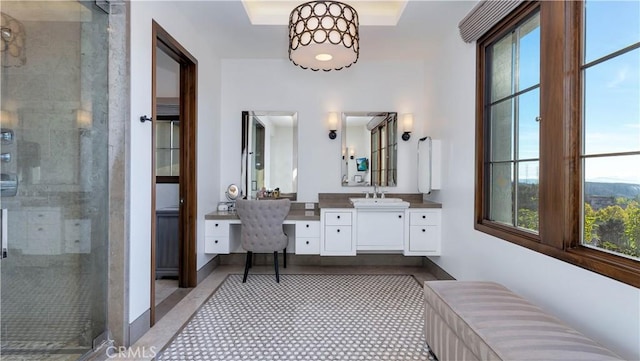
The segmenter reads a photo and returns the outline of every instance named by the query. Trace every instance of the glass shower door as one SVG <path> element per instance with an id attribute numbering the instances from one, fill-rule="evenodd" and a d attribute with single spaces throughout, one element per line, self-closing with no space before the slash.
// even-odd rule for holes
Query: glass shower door
<path id="1" fill-rule="evenodd" d="M 0 10 L 0 48 L 1 124 L 2 130 L 0 168 L 2 177 L 1 202 L 3 218 L 3 257 L 0 261 L 1 312 L 0 340 L 2 360 L 37 359 L 75 360 L 90 351 L 106 330 L 108 198 L 108 134 L 107 130 L 108 90 L 107 71 L 108 49 L 108 15 L 91 2 L 65 1 L 3 1 Z"/>

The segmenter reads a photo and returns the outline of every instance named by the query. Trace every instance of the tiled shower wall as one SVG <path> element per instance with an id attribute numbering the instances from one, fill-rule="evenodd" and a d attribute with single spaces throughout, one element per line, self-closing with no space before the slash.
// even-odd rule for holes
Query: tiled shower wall
<path id="1" fill-rule="evenodd" d="M 60 348 L 90 349 L 92 340 L 106 329 L 107 236 L 108 216 L 107 109 L 108 105 L 107 74 L 107 15 L 90 4 L 47 2 L 7 2 L 1 10 L 23 23 L 25 35 L 25 62 L 11 61 L 7 52 L 2 52 L 2 111 L 12 116 L 2 119 L 2 127 L 14 129 L 15 142 L 2 146 L 2 152 L 12 152 L 10 163 L 2 163 L 2 172 L 17 174 L 19 184 L 16 197 L 2 197 L 2 208 L 8 209 L 8 239 L 9 257 L 2 261 L 2 305 L 12 304 L 11 312 L 3 307 L 2 318 L 2 346 L 4 355 L 13 348 L 30 348 L 23 342 L 38 342 L 55 341 Z M 27 331 L 27 325 L 34 322 L 47 332 Z M 29 312 L 28 305 L 42 310 L 37 316 Z M 48 292 L 41 292 L 48 285 L 53 286 Z M 74 321 L 60 323 L 63 318 Z"/>

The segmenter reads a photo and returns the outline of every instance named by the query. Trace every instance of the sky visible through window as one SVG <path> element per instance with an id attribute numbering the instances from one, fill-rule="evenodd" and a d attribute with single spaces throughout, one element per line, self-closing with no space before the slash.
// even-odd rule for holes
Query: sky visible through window
<path id="1" fill-rule="evenodd" d="M 587 68 L 584 73 L 584 113 L 585 117 L 584 142 L 584 156 L 635 151 L 640 151 L 640 47 L 624 54 Z M 587 1 L 585 19 L 586 26 L 585 55 L 582 63 L 587 64 L 640 41 L 640 1 L 602 1 Z M 587 159 L 585 169 L 585 181 L 601 182 L 640 183 L 640 155 L 628 155 Z M 539 113 L 539 90 L 534 90 L 527 96 L 521 97 L 519 104 L 519 142 L 518 159 L 534 159 L 539 157 L 539 127 L 535 120 Z M 525 35 L 520 42 L 520 90 L 539 82 L 540 34 L 539 27 Z M 527 171 L 528 175 L 520 174 L 520 179 L 538 179 L 538 166 L 535 162 Z"/>
<path id="2" fill-rule="evenodd" d="M 636 49 L 587 69 L 584 74 L 585 155 L 636 151 L 640 151 L 640 49 Z M 587 1 L 585 19 L 586 26 L 585 55 L 583 63 L 587 64 L 640 41 L 640 1 Z M 640 155 L 590 159 L 585 171 L 585 181 L 636 183 L 640 185 Z"/>

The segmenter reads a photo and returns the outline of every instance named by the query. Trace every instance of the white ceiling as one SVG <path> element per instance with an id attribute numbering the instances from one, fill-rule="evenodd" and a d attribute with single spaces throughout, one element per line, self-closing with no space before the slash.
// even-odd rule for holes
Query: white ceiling
<path id="1" fill-rule="evenodd" d="M 424 59 L 432 55 L 432 45 L 439 43 L 443 33 L 457 31 L 457 23 L 476 5 L 476 0 L 467 1 L 449 0 L 437 1 L 409 0 L 397 25 L 398 26 L 360 26 L 360 60 L 385 60 Z M 220 58 L 266 59 L 264 58 L 288 59 L 288 30 L 286 25 L 251 25 L 241 0 L 229 1 L 186 1 L 182 3 L 183 16 L 197 25 L 197 29 L 211 36 L 211 43 Z"/>
<path id="2" fill-rule="evenodd" d="M 353 7 L 357 12 L 360 25 L 396 25 L 405 7 L 407 0 L 353 0 L 346 4 Z M 257 25 L 287 25 L 291 11 L 302 3 L 300 0 L 242 0 L 243 5 L 252 24 Z"/>

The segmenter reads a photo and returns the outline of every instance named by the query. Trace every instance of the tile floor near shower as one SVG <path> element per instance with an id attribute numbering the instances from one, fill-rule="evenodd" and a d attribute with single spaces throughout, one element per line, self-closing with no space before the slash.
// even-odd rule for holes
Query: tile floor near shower
<path id="1" fill-rule="evenodd" d="M 25 257 L 15 253 L 2 261 L 3 272 L 1 286 L 2 302 L 1 323 L 1 340 L 0 357 L 3 361 L 24 360 L 75 360 L 91 350 L 92 332 L 92 290 L 89 272 L 79 272 L 76 262 L 69 262 L 59 257 Z"/>

